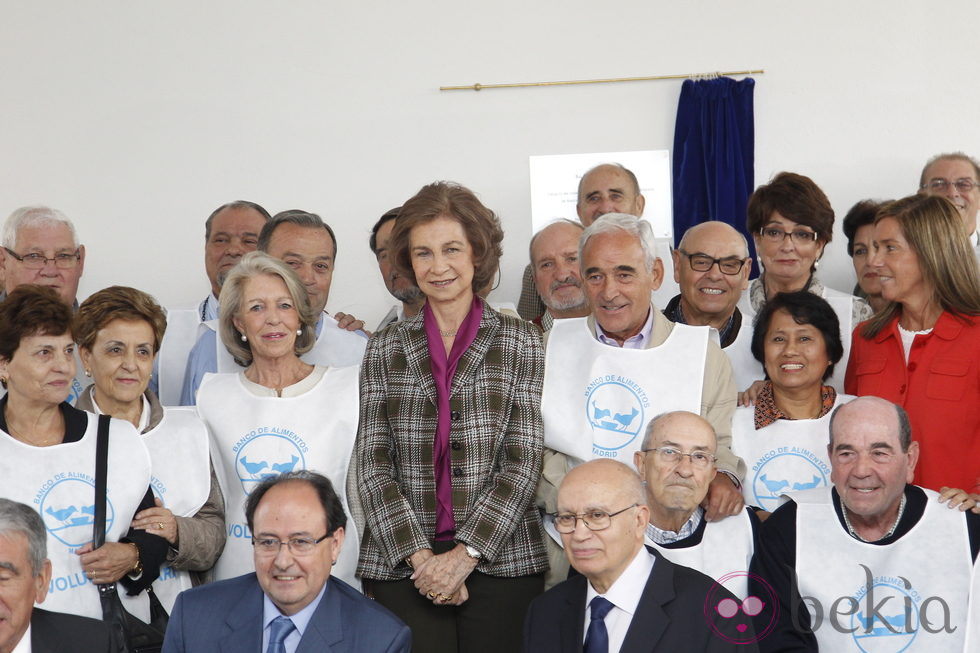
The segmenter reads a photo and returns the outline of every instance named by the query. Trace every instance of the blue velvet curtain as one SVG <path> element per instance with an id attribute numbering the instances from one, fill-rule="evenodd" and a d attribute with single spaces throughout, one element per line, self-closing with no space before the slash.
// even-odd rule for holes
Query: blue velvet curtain
<path id="1" fill-rule="evenodd" d="M 753 98 L 755 81 L 750 78 L 739 81 L 723 77 L 704 81 L 685 80 L 682 86 L 676 120 L 673 155 L 673 217 L 675 246 L 689 227 L 707 220 L 718 220 L 731 224 L 748 237 L 750 256 L 755 257 L 753 239 L 746 232 L 746 205 L 754 184 L 754 119 Z"/>

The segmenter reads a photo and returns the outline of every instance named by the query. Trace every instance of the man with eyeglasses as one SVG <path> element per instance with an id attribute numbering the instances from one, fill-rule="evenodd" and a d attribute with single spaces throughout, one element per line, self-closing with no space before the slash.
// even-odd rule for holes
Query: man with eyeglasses
<path id="1" fill-rule="evenodd" d="M 774 632 L 759 643 L 762 651 L 805 651 L 886 650 L 963 651 L 971 571 L 980 549 L 980 519 L 973 499 L 960 490 L 945 488 L 942 494 L 910 484 L 919 453 L 905 410 L 881 398 L 866 396 L 835 408 L 830 422 L 828 451 L 833 486 L 787 493 L 788 501 L 775 510 L 762 527 L 760 546 L 751 562 L 750 591 L 755 594 L 774 589 L 779 605 L 767 607 L 755 617 L 756 632 L 771 626 Z"/>
<path id="2" fill-rule="evenodd" d="M 339 498 L 327 477 L 308 471 L 296 471 L 268 478 L 251 491 L 245 507 L 246 520 L 252 535 L 255 573 L 195 588 L 179 595 L 170 619 L 163 649 L 165 653 L 211 653 L 215 651 L 262 651 L 266 653 L 294 653 L 298 650 L 359 653 L 366 651 L 410 652 L 411 632 L 397 617 L 344 582 L 330 575 L 343 544 L 347 519 Z"/>
<path id="3" fill-rule="evenodd" d="M 980 260 L 980 235 L 977 230 L 977 217 L 980 206 L 980 164 L 973 158 L 961 152 L 939 154 L 928 161 L 920 175 L 920 192 L 932 195 L 940 195 L 946 197 L 957 207 L 979 262 Z"/>
<path id="4" fill-rule="evenodd" d="M 759 379 L 759 363 L 751 356 L 752 320 L 744 320 L 737 305 L 743 293 L 748 287 L 752 264 L 745 237 L 733 227 L 720 221 L 707 221 L 689 228 L 685 233 L 677 249 L 673 250 L 674 276 L 681 291 L 666 306 L 664 313 L 667 318 L 679 324 L 711 327 L 718 335 L 719 343 L 730 360 L 738 389 L 743 390 Z"/>
<path id="5" fill-rule="evenodd" d="M 20 285 L 31 284 L 47 286 L 55 290 L 64 302 L 76 310 L 78 303 L 76 296 L 85 261 L 85 247 L 79 243 L 73 223 L 61 211 L 45 206 L 29 206 L 16 209 L 7 219 L 3 227 L 0 251 L 0 275 L 4 280 L 4 289 L 0 301 Z M 76 358 L 76 377 L 72 383 L 72 389 L 67 401 L 73 404 L 83 389 L 90 381 L 84 377 L 83 367 Z"/>
<path id="6" fill-rule="evenodd" d="M 674 563 L 694 568 L 719 581 L 741 600 L 747 597 L 747 573 L 756 542 L 760 522 L 753 509 L 748 506 L 737 515 L 715 522 L 706 522 L 701 505 L 717 472 L 715 465 L 716 438 L 712 425 L 698 415 L 683 410 L 658 415 L 648 425 L 641 450 L 634 454 L 634 463 L 645 483 L 647 505 L 650 513 L 646 531 L 647 542 Z"/>
<path id="7" fill-rule="evenodd" d="M 632 653 L 666 651 L 755 651 L 754 644 L 740 645 L 739 641 L 749 642 L 752 634 L 750 623 L 740 632 L 735 621 L 705 610 L 705 598 L 736 601 L 734 595 L 722 588 L 713 588 L 714 581 L 699 571 L 674 564 L 653 549 L 644 547 L 644 534 L 650 515 L 640 478 L 625 464 L 611 460 L 593 460 L 570 470 L 559 488 L 554 522 L 571 565 L 580 573 L 532 601 L 525 620 L 525 652 Z"/>

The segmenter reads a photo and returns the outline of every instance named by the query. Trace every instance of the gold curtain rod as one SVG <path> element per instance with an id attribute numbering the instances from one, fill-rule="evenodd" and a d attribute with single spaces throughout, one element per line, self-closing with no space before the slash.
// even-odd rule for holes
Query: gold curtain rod
<path id="1" fill-rule="evenodd" d="M 759 74 L 764 74 L 765 70 L 746 70 L 744 71 L 737 71 L 710 73 L 650 76 L 579 80 L 493 84 L 482 84 L 478 83 L 467 86 L 440 86 L 439 91 L 466 90 L 480 91 L 484 89 L 499 88 L 515 88 L 545 86 L 556 86 L 609 83 L 696 78 L 711 78 L 725 76 Z"/>

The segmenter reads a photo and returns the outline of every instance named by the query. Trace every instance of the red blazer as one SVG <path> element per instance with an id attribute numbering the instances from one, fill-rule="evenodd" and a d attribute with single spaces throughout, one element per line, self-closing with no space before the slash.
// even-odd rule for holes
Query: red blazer
<path id="1" fill-rule="evenodd" d="M 909 414 L 914 439 L 920 443 L 920 457 L 915 473 L 915 484 L 937 490 L 942 486 L 956 487 L 975 492 L 980 491 L 980 318 L 968 317 L 965 323 L 948 312 L 943 311 L 930 334 L 916 336 L 906 365 L 897 317 L 874 338 L 868 339 L 860 335 L 861 325 L 854 330 L 845 381 L 845 393 L 878 396 L 903 406 Z"/>

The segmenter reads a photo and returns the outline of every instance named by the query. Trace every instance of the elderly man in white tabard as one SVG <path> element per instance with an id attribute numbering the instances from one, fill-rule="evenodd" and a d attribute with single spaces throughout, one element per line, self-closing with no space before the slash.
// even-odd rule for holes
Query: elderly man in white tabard
<path id="1" fill-rule="evenodd" d="M 730 450 L 731 421 L 736 401 L 736 389 L 729 361 L 717 344 L 710 340 L 709 330 L 669 322 L 651 301 L 652 292 L 661 285 L 663 264 L 655 254 L 652 230 L 649 223 L 627 214 L 608 214 L 595 221 L 581 236 L 579 257 L 584 284 L 593 312 L 588 318 L 572 318 L 556 322 L 547 338 L 545 379 L 542 404 L 547 452 L 537 502 L 546 513 L 554 512 L 555 488 L 573 465 L 596 458 L 612 458 L 630 464 L 634 453 L 640 448 L 645 427 L 654 415 L 673 410 L 686 410 L 706 417 L 718 435 L 718 468 L 722 471 L 711 484 L 707 499 L 707 519 L 712 520 L 741 512 L 743 504 L 739 486 L 745 466 Z M 559 556 L 552 550 L 553 570 L 549 582 L 559 580 L 564 570 Z"/>
<path id="2" fill-rule="evenodd" d="M 946 489 L 940 494 L 911 484 L 919 452 L 904 409 L 877 397 L 860 397 L 835 409 L 831 420 L 829 446 L 833 486 L 796 492 L 764 522 L 761 544 L 753 560 L 750 592 L 776 591 L 778 605 L 766 607 L 754 617 L 756 627 L 773 629 L 760 643 L 760 651 L 849 651 L 906 650 L 943 652 L 963 650 L 971 574 L 980 546 L 980 519 L 973 500 L 960 490 Z"/>

